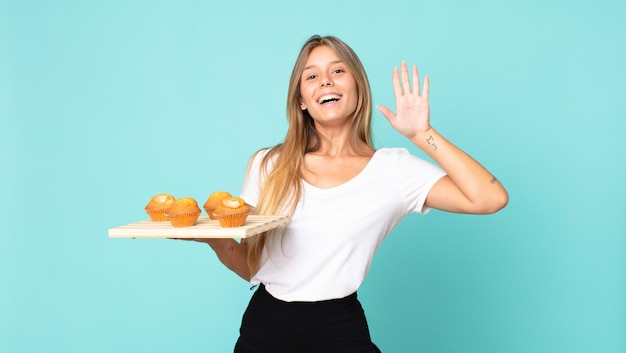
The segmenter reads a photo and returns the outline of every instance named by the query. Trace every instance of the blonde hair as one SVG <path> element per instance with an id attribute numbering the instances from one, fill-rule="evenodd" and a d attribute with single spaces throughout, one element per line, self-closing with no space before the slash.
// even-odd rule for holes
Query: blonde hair
<path id="1" fill-rule="evenodd" d="M 320 137 L 316 129 L 312 118 L 307 111 L 300 108 L 301 97 L 300 88 L 300 82 L 305 63 L 311 51 L 315 48 L 321 46 L 327 46 L 344 62 L 356 81 L 358 97 L 357 104 L 352 123 L 352 138 L 350 142 L 353 148 L 362 148 L 364 144 L 373 148 L 371 134 L 371 119 L 372 111 L 370 86 L 363 65 L 356 54 L 347 44 L 335 37 L 314 35 L 305 42 L 294 65 L 290 79 L 287 103 L 287 117 L 289 125 L 284 142 L 271 148 L 261 161 L 260 172 L 264 181 L 260 187 L 260 196 L 256 208 L 256 214 L 292 214 L 300 198 L 302 191 L 302 175 L 301 170 L 306 152 L 316 151 L 320 146 Z M 248 246 L 248 265 L 253 276 L 258 270 L 262 251 L 268 239 L 268 232 L 246 239 Z M 271 170 L 267 167 L 271 160 L 272 166 Z"/>

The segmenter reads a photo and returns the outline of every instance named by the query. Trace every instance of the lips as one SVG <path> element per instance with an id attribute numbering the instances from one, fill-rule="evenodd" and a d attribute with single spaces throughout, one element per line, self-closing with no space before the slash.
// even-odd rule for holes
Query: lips
<path id="1" fill-rule="evenodd" d="M 341 99 L 341 95 L 332 93 L 330 94 L 326 94 L 318 98 L 317 102 L 322 105 L 331 102 L 338 101 Z"/>

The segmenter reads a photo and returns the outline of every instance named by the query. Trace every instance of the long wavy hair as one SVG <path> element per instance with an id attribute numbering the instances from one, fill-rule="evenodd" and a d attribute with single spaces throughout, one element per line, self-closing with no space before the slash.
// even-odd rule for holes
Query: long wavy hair
<path id="1" fill-rule="evenodd" d="M 305 153 L 317 151 L 320 147 L 321 137 L 316 129 L 314 121 L 307 110 L 302 110 L 300 104 L 302 100 L 300 88 L 300 82 L 306 60 L 313 49 L 320 46 L 328 46 L 344 62 L 356 81 L 358 97 L 356 109 L 352 121 L 351 146 L 357 150 L 367 146 L 373 149 L 371 134 L 371 120 L 372 110 L 370 86 L 363 66 L 357 55 L 349 46 L 339 39 L 333 36 L 324 36 L 314 35 L 307 40 L 301 50 L 293 68 L 289 85 L 287 104 L 288 131 L 283 142 L 271 148 L 261 162 L 260 173 L 263 182 L 260 186 L 260 195 L 255 213 L 268 215 L 283 214 L 292 214 L 302 194 L 302 169 Z M 247 261 L 252 276 L 258 271 L 261 255 L 269 235 L 267 232 L 247 239 L 248 253 Z M 267 168 L 271 160 L 272 168 Z"/>

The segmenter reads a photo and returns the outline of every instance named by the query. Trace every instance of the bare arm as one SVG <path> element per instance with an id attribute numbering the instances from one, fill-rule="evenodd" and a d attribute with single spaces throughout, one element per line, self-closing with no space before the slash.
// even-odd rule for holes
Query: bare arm
<path id="1" fill-rule="evenodd" d="M 226 267 L 234 272 L 248 282 L 251 278 L 250 272 L 247 263 L 247 245 L 244 238 L 241 242 L 239 242 L 231 238 L 173 238 L 177 240 L 193 241 L 208 244 L 215 252 L 218 258 Z"/>
<path id="2" fill-rule="evenodd" d="M 420 96 L 420 85 L 417 67 L 412 66 L 412 79 L 410 80 L 407 66 L 404 61 L 401 65 L 401 73 L 394 69 L 392 78 L 396 100 L 396 111 L 395 115 L 388 107 L 380 106 L 378 108 L 397 131 L 408 138 L 428 155 L 445 170 L 448 175 L 439 180 L 432 188 L 426 200 L 426 206 L 452 212 L 481 214 L 497 212 L 508 203 L 508 195 L 505 189 L 493 175 L 479 163 L 466 153 L 447 140 L 430 126 L 430 113 L 428 97 L 429 91 L 429 78 L 425 77 L 423 91 Z"/>
<path id="3" fill-rule="evenodd" d="M 411 139 L 414 144 L 419 147 L 446 171 L 448 175 L 439 180 L 430 191 L 426 201 L 426 206 L 447 211 L 461 213 L 485 214 L 497 212 L 508 203 L 508 194 L 500 182 L 486 169 L 474 159 L 443 137 L 432 128 L 417 135 Z"/>
<path id="4" fill-rule="evenodd" d="M 220 261 L 228 268 L 234 272 L 246 281 L 250 281 L 250 272 L 247 263 L 247 245 L 244 239 L 240 242 L 230 238 L 210 238 L 204 239 L 196 238 L 195 241 L 207 243 L 215 252 Z"/>
<path id="5" fill-rule="evenodd" d="M 247 262 L 247 246 L 246 239 L 243 239 L 239 242 L 231 238 L 179 238 L 179 240 L 189 240 L 208 244 L 215 252 L 218 258 L 224 265 L 246 281 L 250 281 L 251 275 Z M 255 208 L 249 205 L 248 205 L 252 213 L 254 212 Z"/>

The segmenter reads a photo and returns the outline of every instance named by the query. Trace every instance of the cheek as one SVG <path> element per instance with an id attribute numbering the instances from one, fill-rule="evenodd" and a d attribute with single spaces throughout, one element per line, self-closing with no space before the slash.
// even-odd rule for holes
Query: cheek
<path id="1" fill-rule="evenodd" d="M 308 89 L 305 87 L 301 87 L 299 93 L 300 91 L 300 102 L 307 104 L 310 104 L 312 99 L 313 94 L 312 90 Z"/>
<path id="2" fill-rule="evenodd" d="M 314 90 L 315 87 L 314 86 L 310 84 L 302 83 L 300 86 L 300 94 L 303 96 L 307 96 L 308 93 L 309 95 L 311 91 Z"/>
<path id="3" fill-rule="evenodd" d="M 360 95 L 358 87 L 355 81 L 354 84 L 353 88 L 354 96 L 354 101 L 355 109 L 358 104 Z"/>
<path id="4" fill-rule="evenodd" d="M 359 95 L 358 90 L 355 86 L 353 90 L 354 94 L 352 95 L 351 96 L 351 100 L 352 106 L 356 109 L 357 106 L 359 101 Z"/>

